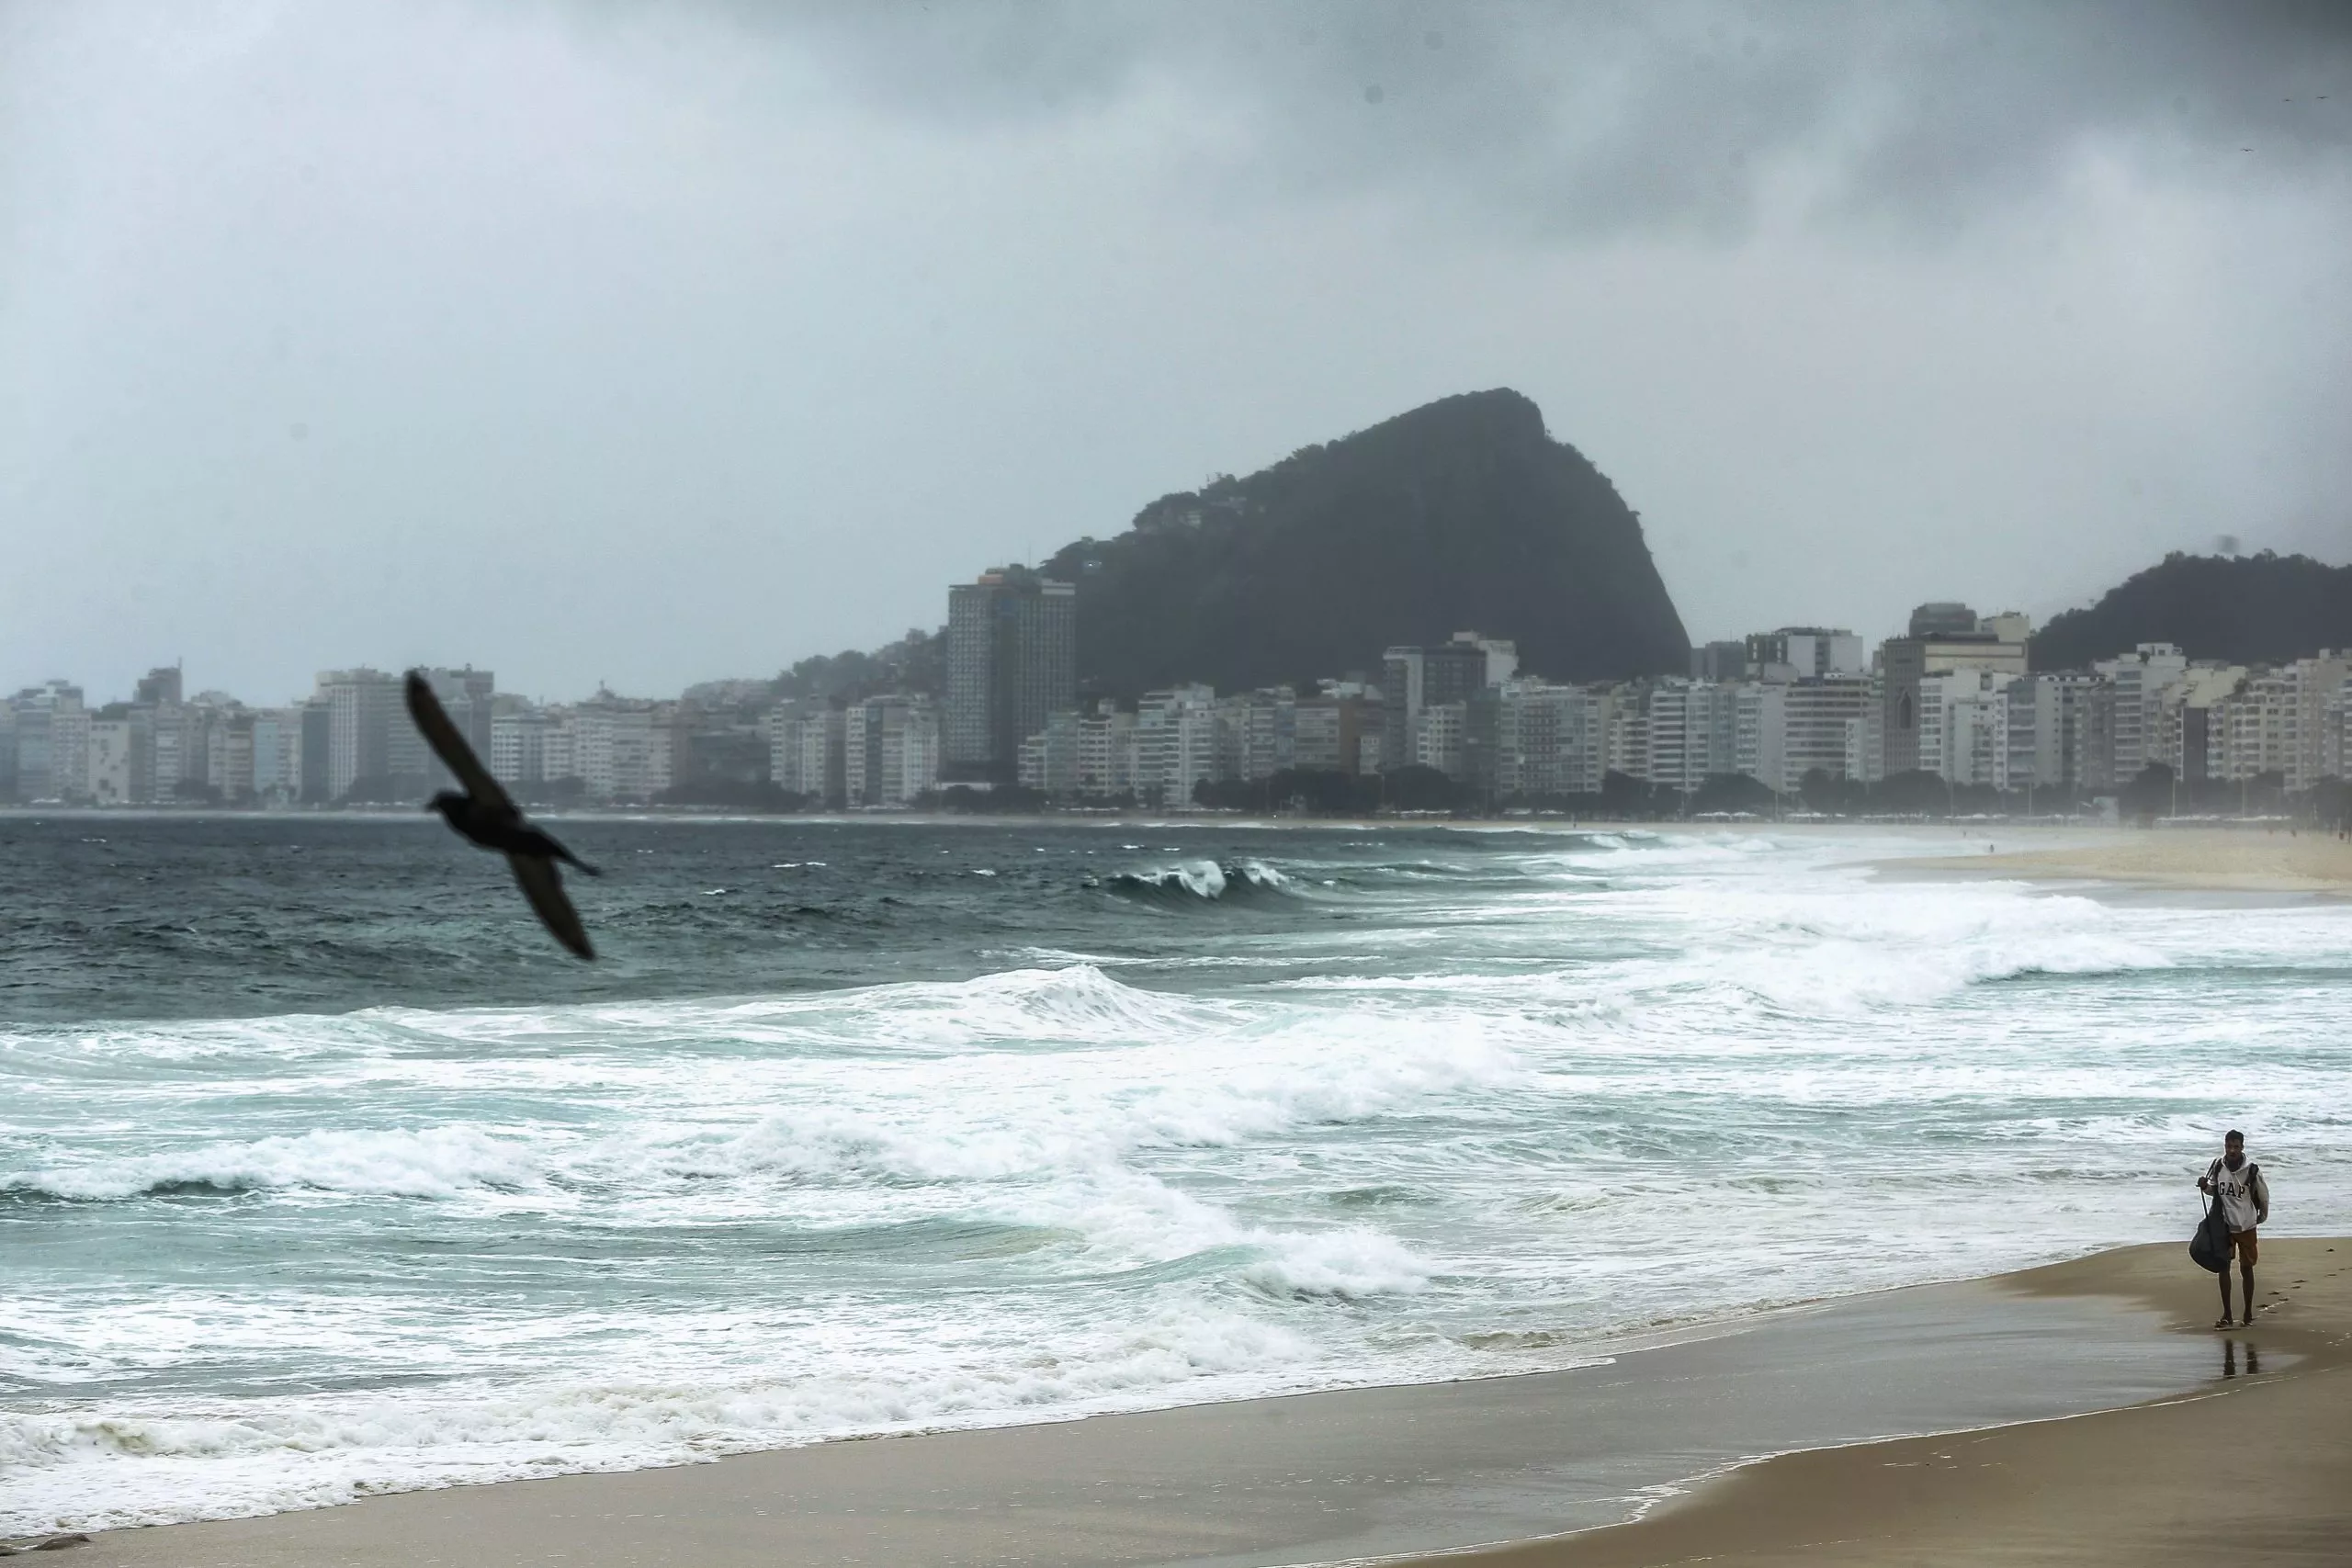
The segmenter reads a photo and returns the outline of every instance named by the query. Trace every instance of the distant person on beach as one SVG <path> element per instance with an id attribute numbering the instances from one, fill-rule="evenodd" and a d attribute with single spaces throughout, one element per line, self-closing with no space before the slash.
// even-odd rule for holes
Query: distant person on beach
<path id="1" fill-rule="evenodd" d="M 2259 1167 L 2245 1158 L 2244 1133 L 2233 1129 L 2225 1136 L 2225 1154 L 2215 1159 L 2199 1184 L 2199 1190 L 2211 1195 L 2222 1210 L 2231 1233 L 2232 1251 L 2237 1260 L 2244 1298 L 2243 1325 L 2252 1325 L 2255 1300 L 2254 1273 L 2257 1259 L 2257 1225 L 2267 1221 L 2270 1194 Z M 2230 1271 L 2225 1261 L 2218 1275 L 2223 1312 L 2214 1327 L 2224 1329 L 2232 1326 L 2232 1293 Z"/>

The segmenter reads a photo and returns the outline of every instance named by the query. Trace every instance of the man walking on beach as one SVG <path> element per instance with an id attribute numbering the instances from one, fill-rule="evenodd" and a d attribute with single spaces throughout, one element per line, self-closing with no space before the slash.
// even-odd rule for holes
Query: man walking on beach
<path id="1" fill-rule="evenodd" d="M 2251 1325 L 2255 1308 L 2254 1272 L 2257 1258 L 2257 1224 L 2267 1221 L 2270 1193 L 2258 1166 L 2245 1159 L 2244 1133 L 2233 1129 L 2225 1136 L 2225 1154 L 2214 1161 L 2199 1183 L 2199 1190 L 2211 1194 L 2222 1212 L 2231 1235 L 2231 1249 L 2237 1260 L 2244 1298 L 2243 1325 Z M 2230 1273 L 2225 1258 L 2218 1275 L 2223 1311 L 2214 1327 L 2225 1329 L 2232 1325 L 2232 1296 Z"/>

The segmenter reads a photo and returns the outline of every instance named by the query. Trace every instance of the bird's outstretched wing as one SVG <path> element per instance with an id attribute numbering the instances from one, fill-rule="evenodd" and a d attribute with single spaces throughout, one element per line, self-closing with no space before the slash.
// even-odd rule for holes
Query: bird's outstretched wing
<path id="1" fill-rule="evenodd" d="M 405 680 L 405 701 L 415 725 L 445 765 L 473 797 L 485 806 L 513 809 L 513 800 L 481 761 L 449 718 L 421 671 L 410 670 Z"/>
<path id="2" fill-rule="evenodd" d="M 582 924 L 563 886 L 557 864 L 544 858 L 510 853 L 507 858 L 517 882 L 536 913 L 560 943 L 582 959 L 592 960 L 596 956 Z"/>

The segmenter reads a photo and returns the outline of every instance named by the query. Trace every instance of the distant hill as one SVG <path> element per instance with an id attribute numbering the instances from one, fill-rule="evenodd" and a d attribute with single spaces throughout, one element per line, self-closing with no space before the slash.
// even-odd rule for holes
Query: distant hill
<path id="1" fill-rule="evenodd" d="M 1127 697 L 1187 680 L 1232 690 L 1377 669 L 1385 647 L 1439 641 L 1467 628 L 1517 641 L 1523 669 L 1561 680 L 1588 680 L 1685 671 L 1689 639 L 1647 550 L 1638 519 L 1606 477 L 1572 446 L 1550 439 L 1536 404 L 1515 391 L 1500 389 L 1447 398 L 1327 445 L 1306 447 L 1263 471 L 1152 502 L 1118 537 L 1070 544 L 1041 565 L 1046 576 L 1077 582 L 1080 676 L 1088 694 Z"/>
<path id="2" fill-rule="evenodd" d="M 2324 648 L 2352 648 L 2352 566 L 2332 567 L 2301 555 L 2281 557 L 2267 551 L 2253 556 L 2209 557 L 2174 553 L 2104 594 L 2094 605 L 2055 615 L 2031 640 L 2030 657 L 2035 670 L 2078 669 L 2151 641 L 2173 642 L 2192 658 L 2240 663 L 2281 663 Z"/>

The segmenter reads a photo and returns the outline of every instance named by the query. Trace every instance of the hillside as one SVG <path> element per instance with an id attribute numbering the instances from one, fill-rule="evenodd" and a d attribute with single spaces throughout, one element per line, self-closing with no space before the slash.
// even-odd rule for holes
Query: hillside
<path id="1" fill-rule="evenodd" d="M 1517 640 L 1524 669 L 1563 680 L 1684 671 L 1688 638 L 1644 542 L 1638 519 L 1602 474 L 1572 447 L 1549 438 L 1537 406 L 1518 392 L 1501 389 L 1448 398 L 1327 445 L 1307 447 L 1260 473 L 1154 501 L 1120 536 L 1069 545 L 1042 566 L 1046 575 L 1077 582 L 1080 679 L 1088 693 L 1129 697 L 1188 679 L 1230 690 L 1377 669 L 1385 646 L 1439 641 L 1464 628 Z"/>
<path id="2" fill-rule="evenodd" d="M 2280 557 L 2267 551 L 2254 556 L 2208 557 L 2175 553 L 2108 592 L 2094 605 L 2056 615 L 2031 641 L 2030 660 L 2036 670 L 2075 669 L 2152 640 L 2175 643 L 2192 658 L 2247 663 L 2279 663 L 2326 648 L 2352 648 L 2352 566 L 2332 567 L 2301 555 Z"/>

